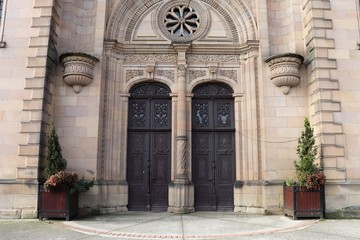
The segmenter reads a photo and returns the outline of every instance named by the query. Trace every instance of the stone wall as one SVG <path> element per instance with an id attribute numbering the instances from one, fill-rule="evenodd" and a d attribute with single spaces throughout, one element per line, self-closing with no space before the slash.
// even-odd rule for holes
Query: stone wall
<path id="1" fill-rule="evenodd" d="M 236 140 L 236 179 L 234 199 L 236 211 L 264 213 L 280 213 L 282 209 L 282 183 L 286 178 L 295 176 L 293 161 L 297 159 L 296 152 L 297 140 L 302 130 L 304 117 L 308 117 L 315 128 L 316 140 L 321 152 L 317 160 L 323 168 L 328 180 L 326 188 L 326 205 L 329 216 L 358 216 L 360 195 L 359 154 L 360 124 L 358 66 L 360 62 L 359 44 L 359 3 L 355 1 L 319 0 L 290 0 L 226 1 L 202 0 L 214 22 L 208 26 L 212 33 L 200 39 L 183 52 L 176 48 L 156 26 L 156 13 L 160 0 L 133 1 L 105 0 L 36 0 L 30 1 L 8 0 L 3 40 L 7 45 L 0 48 L 0 217 L 15 218 L 33 218 L 37 216 L 38 183 L 42 176 L 45 137 L 50 121 L 54 121 L 64 156 L 68 162 L 68 169 L 88 179 L 97 178 L 98 184 L 88 192 L 79 196 L 83 214 L 94 211 L 105 213 L 126 210 L 127 201 L 126 162 L 128 91 L 133 85 L 147 80 L 160 81 L 168 85 L 173 93 L 173 109 L 184 108 L 187 117 L 180 121 L 176 112 L 173 116 L 172 180 L 176 179 L 177 154 L 176 135 L 184 130 L 178 123 L 185 127 L 190 140 L 191 91 L 197 84 L 213 81 L 224 82 L 234 89 Z M 58 61 L 58 55 L 68 52 L 82 52 L 96 56 L 100 60 L 95 67 L 93 81 L 77 93 L 63 81 L 64 68 Z M 271 56 L 284 53 L 297 53 L 306 59 L 299 69 L 300 83 L 285 93 L 271 81 L 271 70 L 265 60 Z M 178 103 L 179 80 L 176 76 L 177 66 L 188 63 L 186 71 L 183 104 Z M 179 204 L 175 193 L 169 196 L 173 205 Z M 185 171 L 191 179 L 191 168 Z M 192 153 L 188 144 L 186 154 Z"/>

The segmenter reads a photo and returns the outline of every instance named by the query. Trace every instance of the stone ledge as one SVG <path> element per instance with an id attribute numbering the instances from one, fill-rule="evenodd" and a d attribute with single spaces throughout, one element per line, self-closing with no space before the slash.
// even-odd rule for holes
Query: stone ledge
<path id="1" fill-rule="evenodd" d="M 40 27 L 50 27 L 51 23 L 51 17 L 49 16 L 44 16 L 40 17 L 33 17 L 32 20 L 32 26 L 33 28 Z"/>
<path id="2" fill-rule="evenodd" d="M 4 210 L 0 209 L 0 219 L 20 219 L 21 215 L 21 211 L 19 210 Z"/>
<path id="3" fill-rule="evenodd" d="M 29 167 L 27 168 L 18 168 L 17 171 L 17 178 L 20 179 L 36 179 L 38 175 L 38 168 L 36 167 Z"/>
<path id="4" fill-rule="evenodd" d="M 234 212 L 246 213 L 253 214 L 265 214 L 265 209 L 261 207 L 254 207 L 240 206 L 236 206 L 235 205 Z"/>
<path id="5" fill-rule="evenodd" d="M 325 218 L 334 219 L 360 219 L 360 208 L 358 205 L 357 207 L 353 207 L 345 208 L 340 210 L 330 211 L 326 211 L 325 214 Z"/>
<path id="6" fill-rule="evenodd" d="M 53 0 L 35 0 L 34 4 L 34 8 L 41 8 L 48 7 L 52 7 L 53 3 Z"/>
<path id="7" fill-rule="evenodd" d="M 38 218 L 38 211 L 34 209 L 23 209 L 21 212 L 21 219 L 34 219 Z"/>

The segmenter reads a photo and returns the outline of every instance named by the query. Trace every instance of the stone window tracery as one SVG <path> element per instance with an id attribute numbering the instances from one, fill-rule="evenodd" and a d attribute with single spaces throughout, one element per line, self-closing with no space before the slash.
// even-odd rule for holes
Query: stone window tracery
<path id="1" fill-rule="evenodd" d="M 165 36 L 169 39 L 173 41 L 182 43 L 192 41 L 197 39 L 201 37 L 205 34 L 208 29 L 209 21 L 209 15 L 208 10 L 203 7 L 200 2 L 183 0 L 181 1 L 169 1 L 165 3 L 159 8 L 157 16 L 158 16 L 157 21 L 160 29 Z"/>
<path id="2" fill-rule="evenodd" d="M 165 20 L 165 23 L 166 27 L 170 33 L 180 37 L 187 36 L 188 36 L 192 34 L 198 29 L 200 25 L 200 21 L 198 13 L 194 11 L 194 9 L 188 6 L 176 6 L 172 8 L 171 7 L 170 11 L 166 14 Z"/>

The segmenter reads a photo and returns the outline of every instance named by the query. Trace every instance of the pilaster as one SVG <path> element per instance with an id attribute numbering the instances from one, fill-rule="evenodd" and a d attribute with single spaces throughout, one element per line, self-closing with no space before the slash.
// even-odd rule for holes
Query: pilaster
<path id="1" fill-rule="evenodd" d="M 334 113 L 341 112 L 341 104 L 337 97 L 339 94 L 339 83 L 336 75 L 337 63 L 336 59 L 332 59 L 328 52 L 335 48 L 335 43 L 333 38 L 326 33 L 333 28 L 331 19 L 326 18 L 331 10 L 331 4 L 330 0 L 317 0 L 313 1 L 309 0 L 303 0 L 303 18 L 305 36 L 306 52 L 306 60 L 308 73 L 310 113 L 310 118 L 316 135 L 317 141 L 321 148 L 320 162 L 328 181 L 346 180 L 346 170 L 341 162 L 345 155 L 345 151 L 343 143 L 344 135 L 341 123 L 335 122 L 334 117 Z"/>

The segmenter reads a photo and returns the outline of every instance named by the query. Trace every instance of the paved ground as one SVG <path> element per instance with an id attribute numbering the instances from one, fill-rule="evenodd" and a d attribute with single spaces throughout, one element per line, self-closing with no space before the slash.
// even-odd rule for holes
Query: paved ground
<path id="1" fill-rule="evenodd" d="M 294 221 L 287 217 L 278 215 L 274 216 L 249 215 L 234 213 L 208 212 L 200 212 L 189 214 L 156 213 L 148 212 L 127 212 L 125 213 L 113 214 L 91 217 L 72 221 L 52 220 L 38 221 L 40 220 L 0 220 L 0 239 L 29 239 L 34 240 L 69 239 L 73 240 L 82 239 L 90 240 L 99 239 L 122 239 L 126 240 L 151 239 L 178 239 L 182 240 L 193 239 L 203 239 L 207 240 L 220 239 L 228 240 L 233 239 L 282 239 L 293 240 L 314 239 L 319 240 L 324 239 L 335 240 L 360 239 L 360 220 L 298 220 Z"/>

